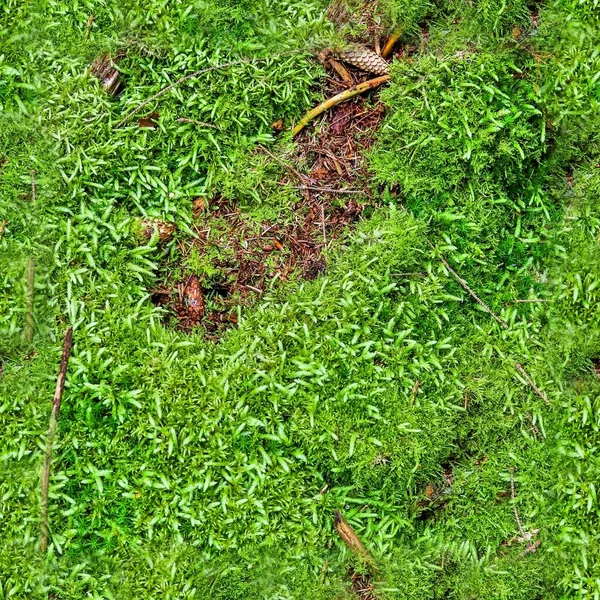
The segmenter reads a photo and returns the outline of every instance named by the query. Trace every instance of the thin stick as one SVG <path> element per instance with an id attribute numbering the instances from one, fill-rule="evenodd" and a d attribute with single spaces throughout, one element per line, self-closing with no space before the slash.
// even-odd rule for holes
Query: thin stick
<path id="1" fill-rule="evenodd" d="M 30 171 L 31 177 L 32 197 L 32 201 L 35 202 L 36 200 L 36 184 L 35 177 L 36 171 L 32 170 Z"/>
<path id="2" fill-rule="evenodd" d="M 2 220 L 1 222 L 0 220 L 0 244 L 2 241 L 5 229 L 8 223 L 6 220 Z"/>
<path id="3" fill-rule="evenodd" d="M 195 120 L 183 117 L 176 119 L 177 122 L 182 123 L 186 123 L 193 124 L 198 126 L 202 126 L 210 128 L 219 129 L 217 125 L 200 121 Z"/>
<path id="4" fill-rule="evenodd" d="M 396 28 L 390 36 L 387 41 L 380 55 L 384 58 L 388 58 L 392 51 L 394 47 L 400 38 L 402 34 L 401 28 Z"/>
<path id="5" fill-rule="evenodd" d="M 437 255 L 446 268 L 462 287 L 473 297 L 475 301 L 499 323 L 503 328 L 508 329 L 509 325 L 498 316 L 483 302 L 460 276 L 456 273 L 441 254 Z M 429 241 L 429 245 L 435 250 L 436 250 L 435 246 Z"/>
<path id="6" fill-rule="evenodd" d="M 65 383 L 70 353 L 72 346 L 72 327 L 69 327 L 65 334 L 59 372 L 57 379 L 49 425 L 46 448 L 43 465 L 41 491 L 41 536 L 40 547 L 42 552 L 46 553 L 48 542 L 48 496 L 50 473 L 54 438 L 56 433 L 58 419 Z"/>
<path id="7" fill-rule="evenodd" d="M 27 272 L 26 303 L 26 316 L 25 339 L 27 343 L 31 342 L 33 336 L 34 322 L 33 309 L 34 311 L 34 295 L 35 273 L 35 266 L 33 258 L 29 257 L 28 261 Z"/>
<path id="8" fill-rule="evenodd" d="M 241 64 L 257 61 L 267 60 L 263 58 L 246 58 L 202 69 L 180 78 L 173 83 L 163 88 L 158 92 L 143 102 L 125 116 L 115 127 L 115 129 L 119 128 L 143 108 L 156 99 L 182 83 L 206 73 L 227 68 Z"/>
<path id="9" fill-rule="evenodd" d="M 283 166 L 297 177 L 301 182 L 308 178 L 302 174 L 296 169 L 292 166 L 287 163 L 283 160 L 272 153 L 265 147 L 261 145 L 260 148 L 268 155 L 277 162 Z"/>
<path id="10" fill-rule="evenodd" d="M 367 91 L 374 89 L 380 86 L 391 79 L 391 75 L 385 75 L 369 80 L 354 86 L 327 100 L 308 112 L 300 121 L 293 130 L 292 135 L 295 136 L 303 130 L 308 123 L 324 112 L 335 106 Z"/>
<path id="11" fill-rule="evenodd" d="M 322 229 L 323 241 L 323 245 L 326 246 L 327 244 L 326 232 L 325 221 L 324 205 L 321 205 L 321 215 L 322 219 L 321 221 Z"/>
<path id="12" fill-rule="evenodd" d="M 545 394 L 535 383 L 529 375 L 521 364 L 517 363 L 515 365 L 516 370 L 520 373 L 528 384 L 541 399 L 549 406 L 550 404 L 549 400 Z"/>
<path id="13" fill-rule="evenodd" d="M 336 189 L 324 187 L 316 186 L 302 185 L 296 186 L 278 182 L 277 181 L 278 185 L 283 185 L 289 187 L 293 189 L 308 190 L 317 191 L 326 193 L 341 194 L 365 194 L 364 190 L 344 189 Z"/>
<path id="14" fill-rule="evenodd" d="M 517 508 L 515 502 L 515 497 L 514 472 L 514 466 L 510 466 L 511 488 L 511 494 L 513 502 L 513 509 L 515 517 L 521 536 L 525 539 L 526 535 L 524 529 L 520 520 Z"/>

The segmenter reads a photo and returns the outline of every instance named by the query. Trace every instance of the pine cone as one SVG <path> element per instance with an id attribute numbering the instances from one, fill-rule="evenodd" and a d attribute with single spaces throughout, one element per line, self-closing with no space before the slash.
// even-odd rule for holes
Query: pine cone
<path id="1" fill-rule="evenodd" d="M 141 233 L 144 240 L 147 241 L 151 239 L 155 231 L 158 231 L 159 241 L 163 243 L 170 241 L 172 238 L 176 229 L 175 224 L 167 221 L 156 218 L 140 219 Z"/>
<path id="2" fill-rule="evenodd" d="M 340 59 L 367 72 L 379 75 L 385 75 L 389 73 L 390 67 L 389 63 L 375 52 L 363 47 L 355 47 L 344 51 L 339 54 Z"/>

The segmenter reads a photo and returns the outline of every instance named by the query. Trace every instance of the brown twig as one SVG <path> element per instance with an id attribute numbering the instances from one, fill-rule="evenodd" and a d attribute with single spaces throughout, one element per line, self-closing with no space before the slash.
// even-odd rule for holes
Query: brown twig
<path id="1" fill-rule="evenodd" d="M 35 273 L 35 264 L 33 258 L 29 256 L 27 270 L 26 301 L 26 316 L 25 339 L 26 343 L 30 343 L 33 337 L 34 321 L 33 311 L 34 309 L 34 295 Z"/>
<path id="2" fill-rule="evenodd" d="M 367 91 L 374 89 L 380 86 L 391 79 L 391 75 L 384 75 L 356 85 L 336 95 L 322 103 L 307 113 L 300 121 L 293 130 L 292 135 L 295 136 L 303 130 L 307 124 L 321 114 L 333 107 Z"/>
<path id="3" fill-rule="evenodd" d="M 474 299 L 477 303 L 505 329 L 508 329 L 508 324 L 493 312 L 476 294 L 468 285 L 465 280 L 460 277 L 452 268 L 441 254 L 437 254 L 439 258 L 449 272 L 457 281 Z M 429 241 L 428 241 L 432 249 L 436 250 L 436 247 Z"/>
<path id="4" fill-rule="evenodd" d="M 521 538 L 516 538 L 521 542 L 527 542 L 526 547 L 519 555 L 520 558 L 528 553 L 535 552 L 541 543 L 541 540 L 531 541 L 539 531 L 538 529 L 527 532 L 524 529 L 519 516 L 515 500 L 516 498 L 514 476 L 514 466 L 510 466 L 510 472 L 511 494 L 513 505 L 513 510 Z"/>
<path id="5" fill-rule="evenodd" d="M 265 152 L 269 156 L 274 160 L 283 166 L 289 171 L 295 175 L 300 181 L 304 181 L 309 178 L 302 174 L 296 169 L 283 160 L 272 153 L 265 147 L 261 145 L 259 148 Z"/>
<path id="6" fill-rule="evenodd" d="M 523 538 L 526 534 L 522 525 L 515 502 L 515 498 L 516 496 L 515 492 L 514 475 L 514 466 L 511 466 L 510 469 L 511 495 L 513 503 L 513 509 L 515 517 L 518 527 L 520 533 Z"/>
<path id="7" fill-rule="evenodd" d="M 8 223 L 6 220 L 2 220 L 1 222 L 0 220 L 0 244 L 2 241 L 5 229 Z"/>
<path id="8" fill-rule="evenodd" d="M 202 69 L 180 78 L 171 84 L 163 88 L 125 115 L 125 116 L 115 127 L 115 129 L 119 128 L 143 108 L 156 99 L 182 83 L 206 73 L 227 68 L 238 65 L 256 61 L 267 60 L 263 58 L 245 58 Z"/>
<path id="9" fill-rule="evenodd" d="M 392 51 L 394 47 L 400 38 L 402 34 L 401 28 L 396 28 L 390 36 L 387 41 L 380 55 L 384 58 L 388 58 Z"/>
<path id="10" fill-rule="evenodd" d="M 295 189 L 316 191 L 325 193 L 340 194 L 365 194 L 365 190 L 343 189 L 336 189 L 324 187 L 316 186 L 302 185 L 296 186 L 278 182 L 278 184 Z"/>
<path id="11" fill-rule="evenodd" d="M 72 327 L 69 327 L 65 334 L 59 372 L 57 379 L 49 425 L 46 449 L 43 462 L 41 492 L 41 536 L 40 547 L 42 552 L 46 553 L 48 542 L 48 497 L 50 473 L 54 438 L 56 433 L 58 419 L 65 383 L 69 359 L 72 346 Z"/>
<path id="12" fill-rule="evenodd" d="M 352 85 L 354 82 L 349 72 L 340 62 L 335 59 L 330 57 L 328 61 L 330 65 L 337 73 L 342 79 L 346 84 Z"/>
<path id="13" fill-rule="evenodd" d="M 323 244 L 325 247 L 327 244 L 326 231 L 325 218 L 324 205 L 321 205 L 321 224 L 322 228 Z"/>
<path id="14" fill-rule="evenodd" d="M 528 384 L 541 399 L 549 406 L 550 404 L 549 400 L 545 394 L 535 383 L 529 375 L 521 364 L 517 363 L 515 365 L 516 370 L 520 373 Z"/>
<path id="15" fill-rule="evenodd" d="M 32 169 L 30 172 L 31 176 L 32 197 L 32 201 L 35 202 L 36 200 L 36 184 L 35 177 L 36 171 Z"/>

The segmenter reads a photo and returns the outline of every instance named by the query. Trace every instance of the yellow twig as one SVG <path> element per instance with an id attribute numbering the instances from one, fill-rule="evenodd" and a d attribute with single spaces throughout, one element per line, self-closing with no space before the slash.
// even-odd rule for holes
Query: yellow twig
<path id="1" fill-rule="evenodd" d="M 400 38 L 402 34 L 401 28 L 396 28 L 390 36 L 387 41 L 381 53 L 381 57 L 385 58 L 389 57 L 394 47 Z"/>
<path id="2" fill-rule="evenodd" d="M 307 113 L 296 126 L 293 131 L 293 136 L 296 136 L 312 120 L 324 112 L 337 105 L 365 92 L 378 87 L 391 79 L 391 75 L 385 75 L 364 82 L 346 90 L 322 103 Z"/>
<path id="3" fill-rule="evenodd" d="M 334 70 L 340 75 L 344 82 L 351 85 L 353 83 L 353 79 L 345 67 L 338 61 L 332 58 L 329 58 L 329 63 Z"/>

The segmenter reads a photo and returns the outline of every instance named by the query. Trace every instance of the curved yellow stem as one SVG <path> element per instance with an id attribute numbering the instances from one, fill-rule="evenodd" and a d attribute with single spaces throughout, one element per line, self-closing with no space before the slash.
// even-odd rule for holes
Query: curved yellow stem
<path id="1" fill-rule="evenodd" d="M 401 28 L 396 28 L 390 36 L 387 41 L 382 51 L 381 56 L 385 58 L 389 57 L 394 47 L 400 38 L 402 34 Z"/>
<path id="2" fill-rule="evenodd" d="M 391 75 L 384 75 L 361 83 L 338 94 L 322 103 L 307 113 L 294 128 L 292 136 L 296 136 L 312 120 L 324 112 L 337 105 L 365 92 L 378 87 L 391 79 Z"/>

